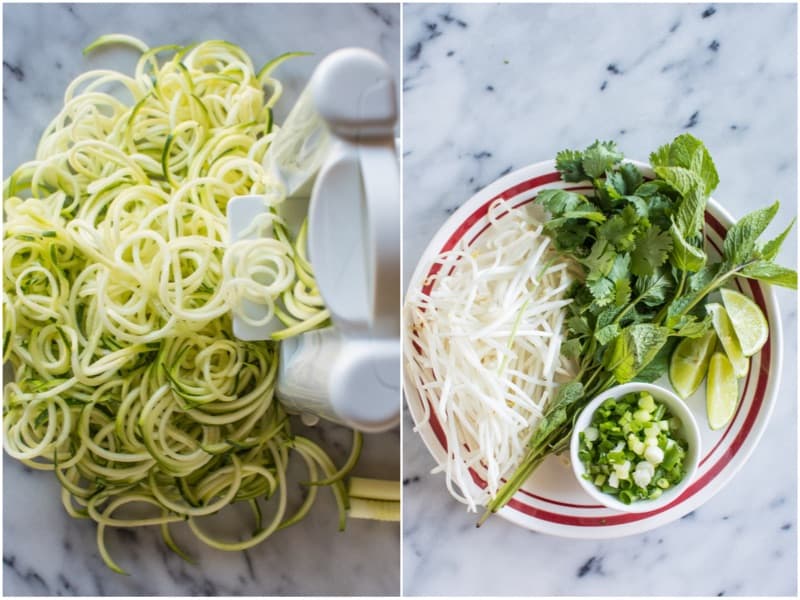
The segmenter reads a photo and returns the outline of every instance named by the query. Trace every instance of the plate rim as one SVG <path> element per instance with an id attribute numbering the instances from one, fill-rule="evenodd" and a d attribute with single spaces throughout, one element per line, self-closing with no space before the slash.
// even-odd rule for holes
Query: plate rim
<path id="1" fill-rule="evenodd" d="M 748 461 L 758 445 L 769 423 L 774 409 L 783 363 L 783 341 L 779 306 L 773 286 L 759 282 L 752 282 L 760 288 L 772 327 L 770 331 L 770 345 L 773 361 L 769 372 L 761 406 L 756 414 L 756 419 L 743 442 L 734 455 L 737 460 L 731 460 L 722 467 L 726 472 L 716 476 L 698 492 L 681 501 L 671 509 L 634 522 L 608 526 L 581 526 L 550 522 L 524 513 L 507 505 L 496 514 L 518 526 L 537 532 L 573 539 L 611 539 L 646 532 L 677 520 L 709 501 L 731 481 Z M 433 257 L 437 255 L 445 244 L 476 210 L 498 195 L 534 178 L 556 174 L 555 161 L 551 159 L 524 166 L 501 177 L 476 192 L 445 220 L 427 244 L 413 271 L 404 295 L 404 313 L 408 295 L 419 288 Z M 437 456 L 443 449 L 432 447 L 431 436 L 422 434 L 422 427 L 432 431 L 430 423 L 419 424 L 417 410 L 410 398 L 409 391 L 413 390 L 418 405 L 420 401 L 413 382 L 409 380 L 404 359 L 403 364 L 403 380 L 404 398 L 414 423 L 413 432 L 420 436 L 429 453 L 437 465 L 441 464 Z M 720 203 L 709 197 L 706 212 L 715 217 L 727 231 L 736 221 Z M 647 175 L 654 175 L 650 165 L 641 161 L 625 160 L 636 165 Z M 533 187 L 562 182 L 559 178 Z M 404 318 L 403 335 L 406 331 Z"/>

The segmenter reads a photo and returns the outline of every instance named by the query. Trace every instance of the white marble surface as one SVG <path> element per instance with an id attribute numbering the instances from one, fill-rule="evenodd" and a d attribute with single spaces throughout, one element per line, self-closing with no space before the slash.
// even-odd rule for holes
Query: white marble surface
<path id="1" fill-rule="evenodd" d="M 27 471 L 5 455 L 3 463 L 3 592 L 8 595 L 397 595 L 400 587 L 400 533 L 397 524 L 351 521 L 345 533 L 337 533 L 334 501 L 326 490 L 306 521 L 281 532 L 247 553 L 229 554 L 205 548 L 184 529 L 176 533 L 198 563 L 193 567 L 166 549 L 156 530 L 141 530 L 111 533 L 108 540 L 113 555 L 132 575 L 125 578 L 106 569 L 97 552 L 94 523 L 70 519 L 61 507 L 57 483 L 52 474 Z M 279 121 L 298 94 L 317 62 L 329 51 L 348 45 L 362 45 L 383 54 L 399 75 L 399 6 L 393 5 L 264 6 L 260 5 L 83 5 L 4 5 L 4 178 L 16 164 L 32 157 L 39 134 L 59 108 L 66 84 L 80 72 L 97 67 L 131 68 L 136 59 L 133 52 L 118 49 L 83 58 L 80 50 L 99 35 L 116 31 L 137 35 L 152 45 L 224 38 L 242 45 L 258 64 L 289 49 L 315 52 L 311 59 L 290 61 L 279 69 L 287 91 L 276 112 Z M 399 476 L 399 431 L 368 437 L 358 474 L 390 478 Z M 323 431 L 339 463 L 346 454 L 349 434 L 333 425 Z"/>
<path id="2" fill-rule="evenodd" d="M 616 139 L 628 157 L 646 159 L 650 151 L 686 129 L 707 142 L 723 179 L 715 195 L 736 217 L 777 197 L 783 201 L 777 221 L 786 222 L 797 213 L 796 8 L 790 5 L 719 5 L 526 5 L 405 5 L 404 10 L 404 275 L 406 284 L 426 244 L 452 211 L 482 187 L 508 171 L 551 157 L 561 148 L 582 148 L 595 139 Z M 794 293 L 780 290 L 780 299 L 785 339 L 785 367 L 777 406 L 766 432 L 751 459 L 722 492 L 685 518 L 652 532 L 612 541 L 567 540 L 524 531 L 496 517 L 478 531 L 473 517 L 445 491 L 443 476 L 428 474 L 434 464 L 406 415 L 404 443 L 404 590 L 407 595 L 482 594 L 547 595 L 793 595 L 797 594 L 797 370 L 797 301 Z M 779 261 L 796 268 L 796 228 L 786 243 Z"/>

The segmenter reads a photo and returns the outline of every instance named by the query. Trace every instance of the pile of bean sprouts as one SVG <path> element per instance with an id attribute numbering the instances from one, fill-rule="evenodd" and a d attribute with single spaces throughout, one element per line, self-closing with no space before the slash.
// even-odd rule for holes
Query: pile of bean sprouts
<path id="1" fill-rule="evenodd" d="M 302 518 L 314 502 L 319 483 L 332 486 L 343 527 L 347 496 L 341 479 L 355 462 L 361 439 L 356 432 L 353 455 L 340 471 L 315 443 L 293 434 L 286 414 L 274 397 L 278 350 L 276 342 L 243 342 L 232 336 L 230 311 L 246 296 L 267 303 L 288 328 L 275 335 L 277 340 L 322 324 L 327 317 L 304 252 L 304 228 L 295 240 L 283 225 L 276 207 L 284 199 L 279 186 L 261 165 L 276 130 L 271 111 L 281 94 L 281 83 L 270 75 L 286 54 L 256 72 L 248 55 L 234 44 L 218 41 L 150 49 L 136 38 L 112 34 L 92 46 L 123 42 L 143 52 L 132 77 L 109 69 L 82 73 L 66 90 L 63 107 L 44 132 L 34 159 L 19 166 L 4 184 L 3 295 L 4 338 L 3 357 L 14 369 L 4 393 L 4 442 L 7 453 L 34 469 L 54 471 L 62 486 L 63 505 L 71 515 L 95 520 L 100 551 L 108 566 L 120 570 L 105 550 L 104 529 L 158 525 L 167 544 L 179 554 L 168 525 L 184 520 L 199 539 L 216 548 L 235 551 L 251 547 Z M 233 196 L 265 193 L 273 213 L 274 238 L 251 243 L 227 253 L 226 204 Z M 220 540 L 203 531 L 201 518 L 239 501 L 250 504 L 255 524 L 245 539 Z M 310 485 L 300 508 L 292 514 L 287 507 L 287 466 L 292 455 L 303 460 Z M 150 507 L 149 516 L 131 515 L 143 506 Z M 271 517 L 262 516 L 268 498 Z"/>
<path id="2" fill-rule="evenodd" d="M 505 477 L 516 468 L 532 431 L 560 383 L 568 378 L 574 366 L 561 355 L 567 289 L 573 280 L 569 263 L 557 257 L 541 224 L 527 207 L 513 208 L 505 200 L 498 200 L 489 208 L 489 226 L 471 246 L 464 238 L 455 248 L 437 256 L 424 272 L 429 273 L 435 264 L 442 267 L 423 284 L 433 284 L 428 294 L 420 287 L 410 290 L 405 307 L 406 331 L 404 353 L 408 380 L 413 381 L 424 411 L 420 425 L 428 422 L 434 414 L 446 436 L 447 460 L 437 470 L 445 471 L 448 491 L 472 511 L 495 496 Z"/>

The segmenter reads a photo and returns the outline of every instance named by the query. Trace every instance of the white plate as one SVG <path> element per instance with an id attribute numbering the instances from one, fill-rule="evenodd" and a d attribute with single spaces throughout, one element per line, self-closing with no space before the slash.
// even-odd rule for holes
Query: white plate
<path id="1" fill-rule="evenodd" d="M 549 456 L 498 515 L 525 528 L 557 536 L 592 539 L 612 538 L 644 532 L 676 520 L 700 506 L 723 488 L 745 463 L 757 444 L 767 424 L 776 399 L 782 359 L 781 334 L 778 306 L 772 287 L 755 281 L 737 278 L 732 285 L 760 305 L 769 323 L 770 338 L 762 350 L 751 359 L 749 373 L 740 383 L 740 401 L 734 417 L 726 428 L 712 432 L 706 425 L 704 384 L 687 402 L 700 424 L 704 452 L 694 483 L 669 506 L 646 513 L 620 513 L 597 504 L 579 485 L 564 457 Z M 487 227 L 486 211 L 492 202 L 501 197 L 518 206 L 530 204 L 540 190 L 549 188 L 592 189 L 562 182 L 553 161 L 545 161 L 512 172 L 483 189 L 458 209 L 439 230 L 426 249 L 412 277 L 409 290 L 420 289 L 431 273 L 430 266 L 434 258 L 464 238 L 471 246 Z M 446 456 L 446 442 L 434 405 L 430 406 L 431 418 L 427 423 L 420 424 L 423 414 L 422 401 L 406 370 L 404 378 L 406 399 L 419 433 L 437 463 L 442 464 Z M 711 260 L 718 261 L 725 232 L 734 220 L 713 200 L 708 201 L 705 222 L 706 249 Z M 644 163 L 636 163 L 647 175 L 652 177 L 652 171 Z M 480 480 L 481 472 L 473 472 L 473 479 Z M 657 383 L 670 387 L 665 377 Z"/>

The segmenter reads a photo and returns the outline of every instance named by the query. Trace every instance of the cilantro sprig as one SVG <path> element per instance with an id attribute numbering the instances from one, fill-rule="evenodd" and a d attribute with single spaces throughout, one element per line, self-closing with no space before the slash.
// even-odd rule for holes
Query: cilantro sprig
<path id="1" fill-rule="evenodd" d="M 794 221 L 777 237 L 764 243 L 758 240 L 778 212 L 779 202 L 745 216 L 729 229 L 724 240 L 722 261 L 711 263 L 705 251 L 703 230 L 707 199 L 720 182 L 717 170 L 705 144 L 689 134 L 683 134 L 649 155 L 655 177 L 647 179 L 637 166 L 626 161 L 614 142 L 595 142 L 583 151 L 565 150 L 556 155 L 556 166 L 564 182 L 591 182 L 592 194 L 551 189 L 540 192 L 536 200 L 550 215 L 544 226 L 558 251 L 580 265 L 583 277 L 571 288 L 566 340 L 561 353 L 578 361 L 578 375 L 562 386 L 533 432 L 523 461 L 490 503 L 478 524 L 505 505 L 548 454 L 562 452 L 568 445 L 574 421 L 587 402 L 608 387 L 633 380 L 654 381 L 666 372 L 671 351 L 682 338 L 702 336 L 712 326 L 704 307 L 707 295 L 737 276 L 797 289 L 797 273 L 773 262 Z"/>

